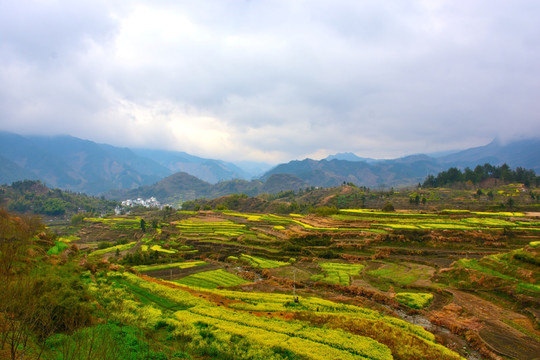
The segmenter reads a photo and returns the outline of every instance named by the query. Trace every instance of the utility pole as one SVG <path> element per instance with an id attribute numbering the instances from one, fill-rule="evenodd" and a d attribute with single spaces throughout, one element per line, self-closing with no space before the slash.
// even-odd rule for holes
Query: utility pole
<path id="1" fill-rule="evenodd" d="M 294 269 L 293 272 L 293 301 L 296 303 L 298 303 L 298 298 L 296 296 L 296 269 Z"/>

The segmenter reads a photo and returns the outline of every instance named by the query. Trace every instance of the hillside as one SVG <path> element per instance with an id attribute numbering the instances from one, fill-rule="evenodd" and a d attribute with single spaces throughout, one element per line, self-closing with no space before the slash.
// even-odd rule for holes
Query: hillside
<path id="1" fill-rule="evenodd" d="M 180 172 L 169 176 L 151 185 L 143 186 L 135 189 L 127 190 L 115 190 L 107 193 L 105 197 L 115 200 L 123 200 L 128 199 L 156 197 L 161 203 L 175 203 L 197 198 L 206 197 L 209 193 L 212 185 L 184 172 Z"/>
<path id="2" fill-rule="evenodd" d="M 241 193 L 251 196 L 255 196 L 262 193 L 275 193 L 286 190 L 292 190 L 296 191 L 308 185 L 305 182 L 291 175 L 283 174 L 278 174 L 270 176 L 268 180 L 264 182 L 257 180 L 248 181 L 238 179 L 218 182 L 217 184 L 211 184 L 184 172 L 179 172 L 163 179 L 154 184 L 130 190 L 116 190 L 107 193 L 105 197 L 116 200 L 122 200 L 126 199 L 155 197 L 163 203 L 178 204 L 183 202 L 200 198 L 215 198 L 227 195 Z"/>
<path id="3" fill-rule="evenodd" d="M 540 157 L 537 155 L 540 154 L 540 139 L 525 139 L 508 143 L 504 143 L 499 140 L 493 140 L 490 144 L 483 146 L 469 149 L 439 158 L 439 162 L 448 166 L 467 167 L 473 167 L 479 164 L 489 163 L 493 165 L 501 165 L 505 163 L 512 167 L 523 167 L 529 169 L 533 169 L 536 173 L 540 173 Z"/>
<path id="4" fill-rule="evenodd" d="M 460 209 L 464 211 L 526 211 L 537 212 L 540 208 L 540 192 L 537 186 L 528 188 L 521 184 L 506 184 L 492 185 L 496 182 L 487 181 L 477 186 L 460 186 L 454 189 L 450 188 L 417 188 L 403 189 L 399 191 L 385 190 L 370 190 L 369 188 L 346 185 L 328 188 L 318 188 L 310 187 L 295 191 L 290 190 L 272 194 L 265 193 L 254 197 L 250 196 L 239 196 L 239 193 L 210 199 L 198 199 L 183 203 L 182 208 L 186 210 L 203 209 L 221 209 L 238 210 L 246 212 L 270 212 L 286 214 L 293 213 L 318 213 L 318 208 L 328 208 L 330 214 L 340 209 L 360 208 L 371 209 L 381 209 L 387 204 L 392 204 L 396 210 L 441 211 L 448 209 Z"/>
<path id="5" fill-rule="evenodd" d="M 377 360 L 464 360 L 535 359 L 540 350 L 538 266 L 540 253 L 536 236 L 540 226 L 534 214 L 511 212 L 467 212 L 455 208 L 437 212 L 422 210 L 386 212 L 359 208 L 342 210 L 327 216 L 228 211 L 176 211 L 170 209 L 142 210 L 126 216 L 84 217 L 76 223 L 49 222 L 47 229 L 31 218 L 15 216 L 0 209 L 0 236 L 18 241 L 0 241 L 0 273 L 0 318 L 20 326 L 4 326 L 1 331 L 7 340 L 0 344 L 0 354 L 12 359 L 40 352 L 45 360 L 74 358 L 81 352 L 90 359 L 131 358 L 172 359 Z M 260 199 L 237 195 L 229 198 L 231 204 L 251 201 L 260 204 Z M 351 187 L 343 185 L 341 195 L 350 194 Z M 15 334 L 25 338 L 19 343 Z"/>
<path id="6" fill-rule="evenodd" d="M 70 192 L 57 189 L 51 189 L 39 181 L 24 180 L 15 182 L 8 186 L 0 185 L 0 206 L 14 212 L 20 213 L 44 215 L 49 217 L 70 216 L 79 213 L 94 214 L 99 215 L 114 212 L 115 207 L 119 205 L 117 202 L 90 196 L 83 194 Z"/>
<path id="7" fill-rule="evenodd" d="M 37 176 L 31 172 L 23 168 L 11 161 L 0 155 L 0 169 L 3 169 L 0 172 L 0 184 L 8 184 L 18 180 L 25 179 L 32 180 L 37 179 Z"/>
<path id="8" fill-rule="evenodd" d="M 216 183 L 220 181 L 234 179 L 243 179 L 251 177 L 248 173 L 234 164 L 218 160 L 207 159 L 191 155 L 184 152 L 167 151 L 159 150 L 135 149 L 134 152 L 141 156 L 152 160 L 167 168 L 171 173 L 181 172 L 185 172 L 209 183 Z"/>
<path id="9" fill-rule="evenodd" d="M 360 186 L 367 186 L 373 188 L 412 185 L 422 182 L 427 174 L 437 172 L 442 168 L 434 159 L 424 156 L 408 158 L 380 161 L 372 164 L 362 161 L 351 161 L 334 159 L 329 161 L 324 159 L 319 161 L 308 159 L 281 164 L 266 173 L 262 178 L 263 180 L 274 174 L 284 173 L 293 175 L 313 186 L 330 187 L 350 182 Z"/>

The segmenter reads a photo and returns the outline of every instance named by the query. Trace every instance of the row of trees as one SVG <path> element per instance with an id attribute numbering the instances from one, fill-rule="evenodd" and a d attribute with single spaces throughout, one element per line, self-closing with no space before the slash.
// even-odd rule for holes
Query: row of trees
<path id="1" fill-rule="evenodd" d="M 534 170 L 530 170 L 519 167 L 513 170 L 506 164 L 499 166 L 494 166 L 487 163 L 486 164 L 477 166 L 472 170 L 466 167 L 463 172 L 457 168 L 453 167 L 445 171 L 440 172 L 437 176 L 429 175 L 425 180 L 422 187 L 440 187 L 467 182 L 471 182 L 477 184 L 487 179 L 493 178 L 509 183 L 516 182 L 525 184 L 527 187 L 540 185 L 540 177 L 535 174 Z"/>

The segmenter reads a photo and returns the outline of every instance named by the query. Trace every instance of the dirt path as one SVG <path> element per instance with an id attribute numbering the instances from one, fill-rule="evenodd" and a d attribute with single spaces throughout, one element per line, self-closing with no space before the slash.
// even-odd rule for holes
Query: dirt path
<path id="1" fill-rule="evenodd" d="M 454 296 L 453 301 L 455 304 L 461 306 L 466 312 L 479 319 L 483 325 L 479 332 L 480 337 L 492 350 L 511 359 L 528 360 L 540 359 L 540 342 L 506 324 L 502 320 L 514 322 L 524 327 L 532 333 L 540 335 L 540 333 L 533 328 L 527 317 L 511 310 L 504 309 L 473 294 L 458 290 L 448 289 Z"/>

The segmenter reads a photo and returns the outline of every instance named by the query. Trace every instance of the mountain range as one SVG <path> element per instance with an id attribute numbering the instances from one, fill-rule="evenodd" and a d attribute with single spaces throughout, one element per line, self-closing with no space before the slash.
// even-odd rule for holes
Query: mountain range
<path id="1" fill-rule="evenodd" d="M 93 195 L 101 194 L 114 189 L 130 189 L 152 184 L 179 171 L 188 172 L 210 183 L 237 178 L 246 178 L 254 176 L 231 163 L 218 160 L 200 158 L 183 152 L 121 148 L 68 136 L 26 136 L 0 131 L 0 183 L 5 184 L 24 179 L 41 180 L 49 186 L 77 192 L 83 192 Z"/>
<path id="2" fill-rule="evenodd" d="M 506 163 L 512 167 L 522 167 L 540 172 L 540 139 L 528 139 L 505 143 L 495 140 L 487 145 L 443 155 L 432 156 L 421 154 L 411 155 L 396 159 L 384 160 L 360 157 L 352 153 L 338 153 L 321 160 L 303 159 L 278 165 L 256 178 L 250 169 L 265 170 L 265 164 L 249 164 L 249 169 L 224 161 L 197 157 L 184 152 L 157 150 L 121 148 L 68 136 L 24 136 L 0 131 L 0 184 L 25 179 L 40 180 L 49 186 L 94 195 L 102 194 L 113 199 L 154 196 L 161 201 L 183 201 L 201 197 L 214 197 L 235 193 L 244 193 L 252 195 L 298 189 L 310 186 L 328 187 L 348 183 L 375 188 L 406 186 L 423 182 L 427 175 L 434 174 L 452 167 L 464 168 L 489 163 L 496 166 Z"/>

